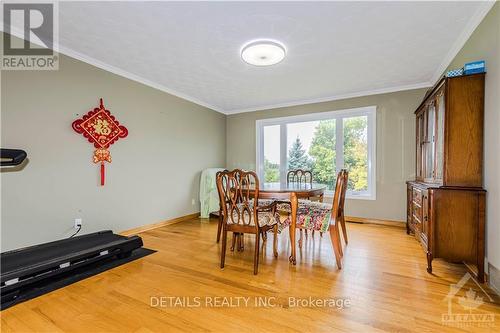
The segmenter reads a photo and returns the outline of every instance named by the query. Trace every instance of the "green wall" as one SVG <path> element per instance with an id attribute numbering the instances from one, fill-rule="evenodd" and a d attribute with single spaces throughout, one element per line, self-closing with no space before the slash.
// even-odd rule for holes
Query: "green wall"
<path id="1" fill-rule="evenodd" d="M 62 55 L 58 71 L 2 71 L 1 76 L 1 147 L 22 148 L 28 152 L 29 162 L 24 169 L 16 172 L 2 172 L 1 251 L 67 237 L 73 232 L 74 218 L 83 218 L 83 233 L 107 229 L 120 231 L 185 215 L 199 211 L 198 192 L 200 171 L 205 168 L 225 166 L 225 115 Z M 71 128 L 72 121 L 97 106 L 100 97 L 104 98 L 105 105 L 129 131 L 129 136 L 116 142 L 111 148 L 112 163 L 106 165 L 106 186 L 99 187 L 99 167 L 92 162 L 93 146 Z"/>

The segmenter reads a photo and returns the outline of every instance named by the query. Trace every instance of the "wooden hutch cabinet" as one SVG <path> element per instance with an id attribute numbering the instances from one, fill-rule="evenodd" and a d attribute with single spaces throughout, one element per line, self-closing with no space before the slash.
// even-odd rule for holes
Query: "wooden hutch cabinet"
<path id="1" fill-rule="evenodd" d="M 480 282 L 484 282 L 485 228 L 485 191 L 482 187 L 483 160 L 484 94 L 485 73 L 449 78 L 443 78 L 434 88 L 430 90 L 416 111 L 416 180 L 407 182 L 407 234 L 412 233 L 421 244 L 427 256 L 427 272 L 432 273 L 432 258 L 442 258 L 451 262 L 463 262 L 471 272 Z"/>

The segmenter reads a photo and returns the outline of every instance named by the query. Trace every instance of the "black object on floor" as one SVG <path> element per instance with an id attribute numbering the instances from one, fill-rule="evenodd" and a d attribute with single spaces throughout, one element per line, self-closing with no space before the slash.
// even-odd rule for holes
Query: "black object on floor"
<path id="1" fill-rule="evenodd" d="M 16 298 L 4 301 L 3 296 L 1 303 L 1 311 L 12 306 L 61 288 L 108 270 L 154 253 L 157 251 L 141 247 L 131 252 L 130 256 L 122 258 L 108 258 L 105 260 L 93 263 L 59 275 L 55 278 L 42 280 L 38 282 L 20 290 Z"/>
<path id="2" fill-rule="evenodd" d="M 1 267 L 0 286 L 1 306 L 19 298 L 25 293 L 29 293 L 35 288 L 42 288 L 63 277 L 69 277 L 73 275 L 84 274 L 87 270 L 91 271 L 102 263 L 111 262 L 120 262 L 132 255 L 132 251 L 142 248 L 143 243 L 141 238 L 137 236 L 126 237 L 114 234 L 108 230 L 33 246 L 0 254 Z"/>
<path id="3" fill-rule="evenodd" d="M 16 166 L 20 164 L 24 161 L 27 156 L 27 154 L 25 151 L 17 149 L 10 149 L 0 148 L 0 166 Z"/>

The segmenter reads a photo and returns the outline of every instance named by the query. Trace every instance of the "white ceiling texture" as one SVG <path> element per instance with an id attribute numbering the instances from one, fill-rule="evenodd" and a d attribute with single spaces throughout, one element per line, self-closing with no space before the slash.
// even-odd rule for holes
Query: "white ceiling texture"
<path id="1" fill-rule="evenodd" d="M 430 86 L 439 76 L 492 6 L 492 2 L 310 2 L 60 2 L 59 7 L 60 52 L 113 72 L 211 108 L 226 114 L 257 110 Z M 242 46 L 247 42 L 259 38 L 278 40 L 286 46 L 287 56 L 281 63 L 268 67 L 255 67 L 242 61 L 240 55 Z"/>

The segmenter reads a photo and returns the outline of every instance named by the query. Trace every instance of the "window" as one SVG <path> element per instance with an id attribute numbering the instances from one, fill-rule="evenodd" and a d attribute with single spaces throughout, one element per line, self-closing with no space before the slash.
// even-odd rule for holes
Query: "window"
<path id="1" fill-rule="evenodd" d="M 259 177 L 267 182 L 286 182 L 286 175 L 289 170 L 301 168 L 313 171 L 313 182 L 327 185 L 327 194 L 332 194 L 335 185 L 336 175 L 343 167 L 349 171 L 349 178 L 347 196 L 351 198 L 367 199 L 374 200 L 376 196 L 375 167 L 376 131 L 376 106 L 345 110 L 270 119 L 257 120 L 256 124 L 257 136 L 257 165 Z"/>

